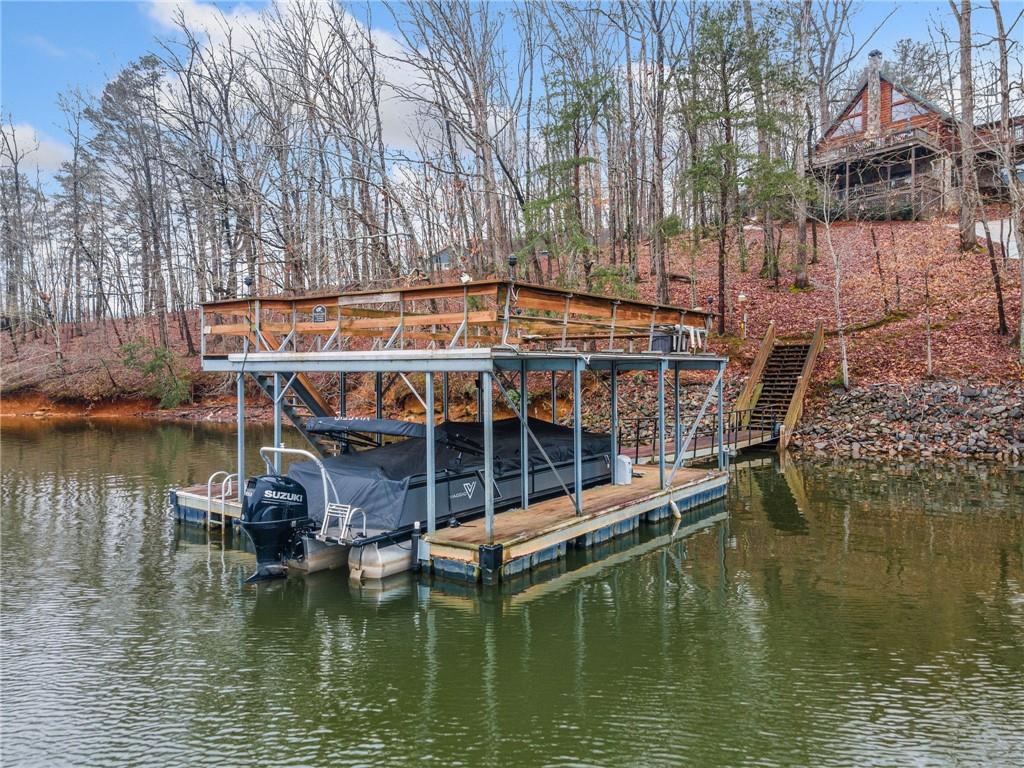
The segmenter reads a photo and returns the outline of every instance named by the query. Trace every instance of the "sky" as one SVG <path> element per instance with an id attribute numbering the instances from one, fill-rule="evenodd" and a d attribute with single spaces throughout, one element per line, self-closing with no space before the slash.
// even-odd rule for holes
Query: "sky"
<path id="1" fill-rule="evenodd" d="M 173 34 L 171 19 L 177 6 L 183 4 L 190 19 L 211 19 L 216 12 L 213 3 L 202 0 L 149 0 L 93 1 L 0 0 L 0 113 L 5 124 L 13 122 L 20 145 L 31 146 L 38 142 L 39 148 L 32 159 L 42 173 L 52 173 L 69 154 L 56 96 L 75 88 L 97 95 L 108 80 L 134 59 L 158 48 L 157 39 Z M 866 50 L 876 47 L 886 50 L 901 37 L 927 38 L 929 18 L 938 18 L 951 25 L 949 6 L 946 2 L 886 2 L 866 0 L 856 20 L 856 29 L 861 40 L 885 20 L 883 25 Z M 254 14 L 264 3 L 260 0 L 251 0 L 247 3 L 221 2 L 216 4 L 224 14 L 239 16 Z M 372 9 L 375 26 L 388 16 L 386 9 Z M 988 20 L 976 17 L 976 29 Z"/>

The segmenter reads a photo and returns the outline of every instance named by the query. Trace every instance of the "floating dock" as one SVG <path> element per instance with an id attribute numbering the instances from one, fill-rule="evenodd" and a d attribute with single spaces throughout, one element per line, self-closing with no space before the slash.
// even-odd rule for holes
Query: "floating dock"
<path id="1" fill-rule="evenodd" d="M 424 538 L 429 545 L 429 564 L 434 572 L 448 577 L 487 582 L 507 579 L 526 570 L 565 556 L 568 547 L 589 548 L 632 530 L 643 521 L 657 521 L 724 497 L 728 481 L 728 471 L 688 469 L 677 471 L 675 482 L 669 488 L 661 489 L 657 469 L 641 468 L 634 471 L 634 481 L 628 485 L 605 485 L 585 490 L 582 494 L 583 514 L 577 515 L 571 499 L 563 496 L 536 503 L 525 509 L 510 510 L 496 515 L 490 545 L 483 519 L 451 528 L 442 528 Z"/>

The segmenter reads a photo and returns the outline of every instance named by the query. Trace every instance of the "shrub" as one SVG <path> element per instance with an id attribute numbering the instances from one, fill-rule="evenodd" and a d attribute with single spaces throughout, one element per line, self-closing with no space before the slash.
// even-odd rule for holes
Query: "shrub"
<path id="1" fill-rule="evenodd" d="M 161 346 L 154 346 L 143 340 L 135 340 L 121 346 L 122 362 L 125 368 L 140 372 L 146 379 L 148 395 L 158 399 L 160 408 L 172 408 L 191 401 L 191 384 L 187 372 L 178 370 L 177 360 L 168 348 Z"/>

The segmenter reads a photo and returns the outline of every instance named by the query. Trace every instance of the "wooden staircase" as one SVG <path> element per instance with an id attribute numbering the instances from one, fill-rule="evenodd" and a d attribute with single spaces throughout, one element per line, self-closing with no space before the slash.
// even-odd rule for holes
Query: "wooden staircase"
<path id="1" fill-rule="evenodd" d="M 749 378 L 736 402 L 736 411 L 749 411 L 748 424 L 751 429 L 779 429 L 779 446 L 783 451 L 802 413 L 803 403 L 817 357 L 823 345 L 823 326 L 819 320 L 809 342 L 780 343 L 776 340 L 774 324 L 770 324 L 754 362 Z"/>

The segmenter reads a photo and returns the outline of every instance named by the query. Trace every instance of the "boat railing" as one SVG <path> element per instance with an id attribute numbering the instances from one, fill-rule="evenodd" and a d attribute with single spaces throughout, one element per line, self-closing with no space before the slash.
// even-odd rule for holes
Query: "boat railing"
<path id="1" fill-rule="evenodd" d="M 359 507 L 354 507 L 348 504 L 332 503 L 327 506 L 318 537 L 320 541 L 328 541 L 329 533 L 331 519 L 337 518 L 338 535 L 329 537 L 341 544 L 350 540 L 349 534 L 354 516 L 358 514 L 362 516 L 362 537 L 365 538 L 367 534 L 367 518 L 365 510 Z"/>
<path id="2" fill-rule="evenodd" d="M 302 449 L 268 446 L 260 447 L 259 453 L 265 464 L 268 474 L 277 474 L 268 455 L 291 455 L 304 457 L 314 462 L 320 473 L 321 477 L 324 503 L 323 518 L 326 522 L 328 510 L 332 496 L 328 494 L 328 488 L 330 488 L 335 503 L 339 502 L 338 493 L 320 458 L 308 451 Z"/>

